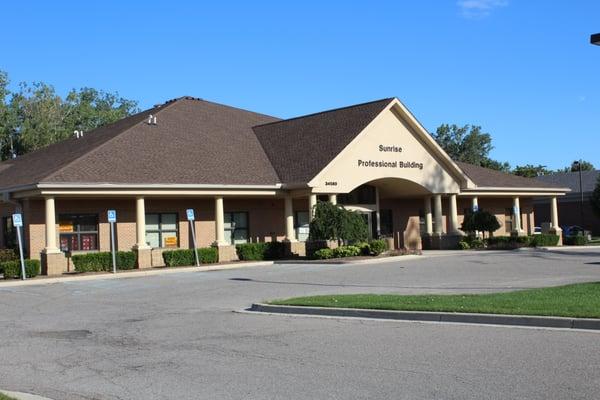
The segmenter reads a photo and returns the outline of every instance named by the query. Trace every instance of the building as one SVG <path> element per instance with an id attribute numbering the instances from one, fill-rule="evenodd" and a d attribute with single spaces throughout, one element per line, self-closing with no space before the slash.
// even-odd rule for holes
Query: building
<path id="1" fill-rule="evenodd" d="M 600 176 L 600 170 L 593 170 L 589 171 L 582 171 L 581 176 L 581 190 L 580 187 L 579 172 L 558 173 L 542 176 L 535 178 L 543 184 L 550 184 L 571 189 L 571 192 L 561 197 L 558 203 L 559 212 L 561 216 L 561 226 L 580 226 L 586 230 L 590 230 L 595 235 L 600 235 L 600 217 L 593 212 L 590 201 L 592 193 Z M 535 222 L 537 226 L 541 226 L 546 222 L 550 221 L 548 202 L 547 198 L 542 197 L 534 199 Z M 582 200 L 581 192 L 583 192 L 583 203 Z"/>
<path id="2" fill-rule="evenodd" d="M 285 241 L 292 254 L 303 254 L 313 207 L 318 200 L 337 202 L 363 214 L 373 236 L 392 237 L 395 247 L 421 247 L 442 248 L 455 246 L 461 234 L 459 229 L 465 211 L 477 206 L 495 213 L 502 225 L 496 235 L 532 233 L 534 221 L 532 197 L 549 197 L 553 227 L 560 232 L 556 199 L 569 191 L 563 187 L 452 161 L 400 101 L 390 98 L 285 120 L 185 96 L 89 132 L 0 164 L 3 227 L 0 242 L 6 246 L 12 238 L 11 213 L 22 210 L 26 248 L 31 258 L 41 258 L 44 274 L 61 274 L 67 267 L 65 252 L 109 251 L 110 245 L 107 209 L 117 210 L 116 237 L 118 250 L 136 250 L 139 268 L 161 265 L 163 249 L 191 247 L 190 233 L 185 210 L 191 208 L 196 212 L 195 228 L 200 246 L 218 246 L 220 261 L 235 259 L 235 243 L 260 241 Z"/>

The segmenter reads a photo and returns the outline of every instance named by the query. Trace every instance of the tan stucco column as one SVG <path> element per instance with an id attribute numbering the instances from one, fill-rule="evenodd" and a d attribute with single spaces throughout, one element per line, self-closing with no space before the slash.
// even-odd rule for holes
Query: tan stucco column
<path id="1" fill-rule="evenodd" d="M 47 275 L 59 275 L 66 271 L 67 267 L 66 259 L 63 253 L 59 249 L 57 244 L 56 225 L 56 220 L 55 201 L 54 197 L 45 197 L 45 247 L 41 253 L 41 258 L 42 274 Z"/>
<path id="2" fill-rule="evenodd" d="M 151 247 L 146 244 L 146 235 L 145 212 L 145 201 L 144 197 L 136 197 L 136 249 L 147 249 Z"/>
<path id="3" fill-rule="evenodd" d="M 329 194 L 329 202 L 334 205 L 338 204 L 337 203 L 337 194 Z"/>
<path id="4" fill-rule="evenodd" d="M 450 234 L 459 234 L 461 233 L 458 226 L 457 200 L 456 194 L 450 194 L 449 199 L 449 214 L 450 212 L 449 225 L 450 225 L 448 230 Z"/>
<path id="5" fill-rule="evenodd" d="M 378 187 L 375 187 L 375 191 L 376 211 L 375 215 L 376 217 L 376 227 L 377 239 L 379 238 L 381 230 L 380 206 L 379 190 Z"/>
<path id="6" fill-rule="evenodd" d="M 473 196 L 471 200 L 471 212 L 474 212 L 479 210 L 478 202 L 478 198 L 477 196 Z M 476 237 L 479 237 L 481 235 L 480 231 L 475 231 L 474 233 Z"/>
<path id="7" fill-rule="evenodd" d="M 557 198 L 552 196 L 551 201 L 551 226 L 552 224 L 550 231 L 555 234 L 559 236 L 559 245 L 562 245 L 562 230 L 559 225 L 558 214 L 558 209 Z"/>
<path id="8" fill-rule="evenodd" d="M 520 200 L 518 196 L 514 196 L 516 197 L 513 197 L 513 210 L 514 224 L 512 233 L 521 236 L 525 235 L 525 233 L 523 229 L 522 228 L 521 221 L 521 217 Z"/>
<path id="9" fill-rule="evenodd" d="M 223 246 L 227 245 L 225 240 L 224 225 L 224 204 L 222 195 L 215 197 L 215 237 L 216 239 L 215 244 L 219 246 Z"/>
<path id="10" fill-rule="evenodd" d="M 431 197 L 427 195 L 424 199 L 424 213 L 426 233 L 428 235 L 432 235 L 433 233 L 432 209 L 431 204 Z"/>
<path id="11" fill-rule="evenodd" d="M 314 207 L 316 206 L 317 202 L 317 195 L 315 194 L 309 194 L 309 220 L 312 221 L 314 217 L 314 211 L 315 213 Z"/>
<path id="12" fill-rule="evenodd" d="M 294 228 L 294 226 L 293 201 L 292 196 L 288 193 L 285 197 L 284 209 L 285 209 L 286 234 L 286 241 L 293 242 L 297 241 Z"/>
<path id="13" fill-rule="evenodd" d="M 472 198 L 471 203 L 471 211 L 474 211 L 479 209 L 478 202 L 478 197 L 476 196 Z"/>
<path id="14" fill-rule="evenodd" d="M 443 233 L 443 226 L 442 203 L 442 198 L 441 194 L 435 194 L 433 198 L 434 200 L 434 210 L 435 229 L 434 233 L 440 237 Z"/>
<path id="15" fill-rule="evenodd" d="M 45 232 L 46 238 L 44 251 L 48 254 L 53 253 L 59 253 L 60 251 L 57 245 L 56 226 L 56 222 L 55 201 L 54 197 L 45 197 Z"/>
<path id="16" fill-rule="evenodd" d="M 145 201 L 144 197 L 138 196 L 136 199 L 136 243 L 133 249 L 137 254 L 137 268 L 148 268 L 152 267 L 152 255 L 151 257 L 152 248 L 146 244 L 146 238 L 145 209 Z"/>

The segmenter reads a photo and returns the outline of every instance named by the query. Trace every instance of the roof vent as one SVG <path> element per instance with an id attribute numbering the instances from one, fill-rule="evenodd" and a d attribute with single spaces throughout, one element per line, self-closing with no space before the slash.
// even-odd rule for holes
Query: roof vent
<path id="1" fill-rule="evenodd" d="M 80 130 L 75 130 L 74 133 L 74 137 L 77 139 L 82 138 L 84 134 L 83 130 L 79 131 Z"/>
<path id="2" fill-rule="evenodd" d="M 149 125 L 157 125 L 157 117 L 151 114 L 150 114 L 148 118 L 147 123 Z"/>
<path id="3" fill-rule="evenodd" d="M 153 116 L 152 124 L 155 125 L 157 125 L 157 117 L 155 116 Z"/>

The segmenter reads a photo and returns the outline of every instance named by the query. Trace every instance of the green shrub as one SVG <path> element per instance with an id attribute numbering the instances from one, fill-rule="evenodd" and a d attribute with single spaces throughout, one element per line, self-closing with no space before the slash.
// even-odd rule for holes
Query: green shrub
<path id="1" fill-rule="evenodd" d="M 458 248 L 461 250 L 467 250 L 471 248 L 471 247 L 468 241 L 463 239 L 461 240 L 460 240 L 458 244 Z"/>
<path id="2" fill-rule="evenodd" d="M 335 258 L 339 258 L 350 257 L 359 256 L 361 253 L 361 249 L 356 246 L 351 245 L 347 246 L 341 246 L 337 248 L 333 249 L 333 257 Z"/>
<path id="3" fill-rule="evenodd" d="M 186 266 L 191 266 L 195 265 L 195 255 L 193 249 L 179 249 L 175 250 L 170 250 L 162 252 L 163 259 L 167 267 Z M 218 262 L 218 250 L 214 247 L 209 247 L 205 248 L 198 248 L 198 256 L 202 264 L 209 264 Z"/>
<path id="4" fill-rule="evenodd" d="M 314 252 L 313 257 L 316 259 L 329 259 L 334 257 L 334 254 L 332 249 L 327 248 L 323 248 Z"/>
<path id="5" fill-rule="evenodd" d="M 285 252 L 285 244 L 281 242 L 266 242 L 262 243 L 248 243 L 236 245 L 236 251 L 239 259 L 242 260 L 248 261 L 271 260 L 284 258 Z"/>
<path id="6" fill-rule="evenodd" d="M 558 235 L 552 234 L 541 234 L 537 235 L 533 235 L 531 241 L 531 245 L 536 247 L 543 246 L 555 246 L 558 244 L 559 240 L 560 239 Z"/>
<path id="7" fill-rule="evenodd" d="M 309 237 L 311 241 L 334 240 L 339 240 L 352 243 L 364 242 L 368 236 L 368 228 L 361 214 L 357 212 L 345 209 L 342 205 L 335 205 L 329 202 L 324 202 L 318 201 L 314 209 L 314 217 L 310 223 Z"/>
<path id="8" fill-rule="evenodd" d="M 0 269 L 4 270 L 4 279 L 17 278 L 21 278 L 21 267 L 20 260 L 16 260 L 14 261 L 6 261 L 0 264 Z M 40 274 L 41 269 L 41 265 L 39 260 L 34 260 L 27 259 L 25 262 L 25 269 L 26 277 L 29 278 L 34 277 Z"/>
<path id="9" fill-rule="evenodd" d="M 362 242 L 354 244 L 354 246 L 359 247 L 361 251 L 361 255 L 367 256 L 371 254 L 371 250 L 370 245 L 368 242 Z"/>
<path id="10" fill-rule="evenodd" d="M 576 235 L 572 236 L 567 236 L 563 238 L 563 244 L 568 245 L 582 246 L 587 244 L 588 240 L 586 236 L 580 235 Z"/>
<path id="11" fill-rule="evenodd" d="M 17 253 L 14 249 L 0 249 L 0 263 L 2 263 L 8 261 L 14 261 L 19 259 L 19 257 Z"/>
<path id="12" fill-rule="evenodd" d="M 93 252 L 95 253 L 76 254 L 71 257 L 75 271 L 80 272 L 89 272 L 112 271 L 112 252 Z M 116 251 L 116 265 L 118 270 L 130 270 L 135 268 L 136 264 L 136 254 L 131 251 Z"/>
<path id="13" fill-rule="evenodd" d="M 380 239 L 378 240 L 373 240 L 369 243 L 370 253 L 376 256 L 388 250 L 387 246 L 387 242 L 384 240 Z"/>

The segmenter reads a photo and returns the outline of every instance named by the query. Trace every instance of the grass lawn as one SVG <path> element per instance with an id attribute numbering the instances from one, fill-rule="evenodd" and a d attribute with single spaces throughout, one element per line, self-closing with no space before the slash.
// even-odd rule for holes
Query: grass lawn
<path id="1" fill-rule="evenodd" d="M 295 298 L 272 301 L 268 304 L 303 306 L 332 307 L 370 309 L 425 311 L 459 312 L 504 314 L 534 315 L 572 317 L 600 318 L 600 282 L 588 283 L 500 293 L 484 294 L 432 295 L 384 295 L 368 294 L 346 295 L 331 295 Z"/>
<path id="2" fill-rule="evenodd" d="M 0 400 L 17 400 L 12 397 L 7 396 L 1 393 L 0 394 Z"/>

